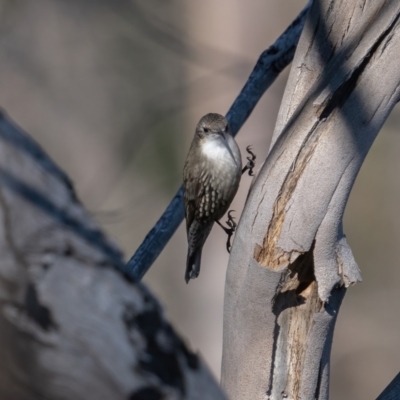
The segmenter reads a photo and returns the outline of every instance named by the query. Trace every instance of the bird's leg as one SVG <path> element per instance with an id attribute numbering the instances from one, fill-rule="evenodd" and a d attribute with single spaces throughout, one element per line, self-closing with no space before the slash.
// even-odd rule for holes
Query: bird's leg
<path id="1" fill-rule="evenodd" d="M 247 157 L 248 162 L 242 170 L 242 174 L 249 170 L 248 174 L 250 175 L 248 176 L 254 176 L 253 168 L 255 167 L 255 162 L 256 156 L 252 151 L 252 150 L 251 146 L 247 146 L 246 149 L 246 151 L 251 155 Z"/>
<path id="2" fill-rule="evenodd" d="M 235 211 L 231 209 L 228 213 L 228 219 L 226 222 L 229 228 L 225 227 L 217 220 L 215 221 L 225 232 L 228 236 L 226 246 L 228 253 L 230 253 L 231 245 L 230 241 L 232 236 L 236 229 L 237 225 L 234 220 L 234 217 L 230 214 Z"/>

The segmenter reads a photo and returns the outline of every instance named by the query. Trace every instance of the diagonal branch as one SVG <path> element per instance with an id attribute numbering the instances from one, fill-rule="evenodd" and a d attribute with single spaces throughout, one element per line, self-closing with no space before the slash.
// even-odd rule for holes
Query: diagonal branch
<path id="1" fill-rule="evenodd" d="M 399 398 L 400 394 L 400 374 L 399 372 L 396 376 L 384 390 L 379 396 L 376 400 L 395 400 Z"/>
<path id="2" fill-rule="evenodd" d="M 261 97 L 272 84 L 284 68 L 292 61 L 312 0 L 310 0 L 298 16 L 279 38 L 276 42 L 261 54 L 245 85 L 228 112 L 226 116 L 229 122 L 233 135 L 236 135 L 254 109 Z M 183 201 L 183 191 L 181 187 L 164 213 L 156 223 L 125 267 L 125 271 L 133 278 L 140 280 L 148 270 L 166 245 L 184 218 Z"/>

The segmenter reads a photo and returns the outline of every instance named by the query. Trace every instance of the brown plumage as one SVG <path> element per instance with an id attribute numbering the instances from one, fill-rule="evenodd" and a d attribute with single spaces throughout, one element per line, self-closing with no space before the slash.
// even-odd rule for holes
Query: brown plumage
<path id="1" fill-rule="evenodd" d="M 184 202 L 188 243 L 188 252 L 185 278 L 186 282 L 199 276 L 202 249 L 215 221 L 219 220 L 227 211 L 237 191 L 241 176 L 242 165 L 240 151 L 230 132 L 227 120 L 221 115 L 212 113 L 206 115 L 199 121 L 184 167 Z"/>

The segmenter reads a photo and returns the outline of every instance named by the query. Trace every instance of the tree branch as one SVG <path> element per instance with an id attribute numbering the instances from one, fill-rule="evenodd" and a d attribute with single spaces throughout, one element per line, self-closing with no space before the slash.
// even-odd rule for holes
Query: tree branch
<path id="1" fill-rule="evenodd" d="M 262 96 L 275 80 L 282 70 L 292 61 L 301 32 L 312 1 L 310 0 L 299 15 L 273 45 L 262 53 L 246 83 L 242 90 L 226 115 L 233 135 L 237 134 L 255 107 Z M 125 272 L 135 279 L 140 280 L 148 270 L 166 245 L 184 218 L 183 201 L 183 191 L 181 187 L 164 213 L 156 223 L 125 267 Z"/>
<path id="2" fill-rule="evenodd" d="M 222 384 L 231 400 L 292 399 L 327 399 L 329 391 L 329 362 L 333 331 L 340 305 L 347 288 L 361 279 L 358 268 L 343 232 L 342 217 L 355 178 L 376 136 L 400 96 L 400 73 L 397 56 L 400 49 L 400 3 L 381 0 L 372 2 L 315 0 L 311 9 L 296 52 L 279 114 L 270 152 L 252 187 L 236 233 L 228 266 L 225 293 L 222 377 Z"/>
<path id="3" fill-rule="evenodd" d="M 400 373 L 396 375 L 396 376 L 385 389 L 378 397 L 376 400 L 396 400 L 400 398 Z"/>

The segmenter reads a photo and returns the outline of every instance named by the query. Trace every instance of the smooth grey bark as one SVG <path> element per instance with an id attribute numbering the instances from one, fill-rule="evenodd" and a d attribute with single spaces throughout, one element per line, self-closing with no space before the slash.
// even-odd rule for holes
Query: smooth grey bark
<path id="1" fill-rule="evenodd" d="M 9 400 L 70 399 L 76 400 L 211 399 L 224 400 L 222 392 L 198 356 L 189 350 L 165 319 L 161 308 L 144 286 L 129 279 L 120 270 L 124 264 L 121 253 L 117 246 L 105 237 L 77 199 L 69 178 L 46 155 L 41 148 L 5 116 L 0 114 L 0 393 L 0 398 Z"/>
<path id="2" fill-rule="evenodd" d="M 277 122 L 269 155 L 254 181 L 236 234 L 228 267 L 225 291 L 222 375 L 222 385 L 231 400 L 284 399 L 327 399 L 329 394 L 329 358 L 335 321 L 347 287 L 361 280 L 359 270 L 343 233 L 342 216 L 354 181 L 365 157 L 381 127 L 399 98 L 400 74 L 398 59 L 400 48 L 400 3 L 396 1 L 377 1 L 354 0 L 343 2 L 331 0 L 314 0 L 296 52 Z"/>

